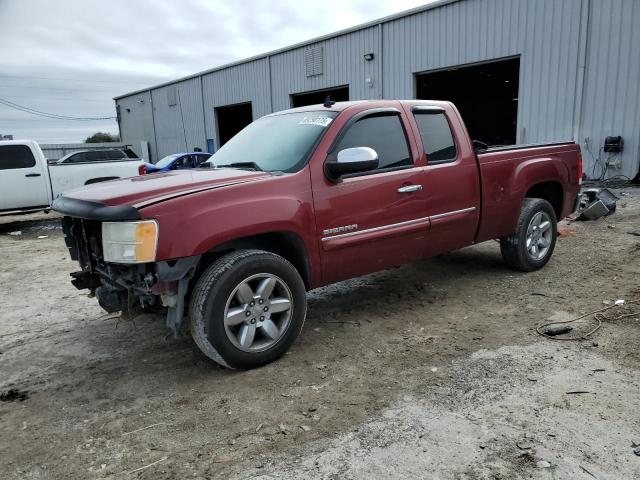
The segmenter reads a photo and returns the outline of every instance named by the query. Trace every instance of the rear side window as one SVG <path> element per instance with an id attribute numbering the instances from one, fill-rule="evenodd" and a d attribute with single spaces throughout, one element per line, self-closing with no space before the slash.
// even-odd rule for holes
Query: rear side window
<path id="1" fill-rule="evenodd" d="M 104 161 L 109 159 L 109 154 L 108 152 L 100 151 L 95 151 L 93 152 L 87 152 L 86 156 L 87 154 L 88 161 Z"/>
<path id="2" fill-rule="evenodd" d="M 409 166 L 413 165 L 403 127 L 399 115 L 386 115 L 366 117 L 358 121 L 350 127 L 340 142 L 337 151 L 355 147 L 369 147 L 375 150 L 378 155 L 379 162 L 378 170 Z"/>
<path id="3" fill-rule="evenodd" d="M 72 155 L 66 159 L 63 163 L 79 163 L 88 161 L 87 156 L 87 152 L 81 152 Z"/>
<path id="4" fill-rule="evenodd" d="M 35 159 L 29 147 L 25 145 L 7 145 L 3 146 L 0 146 L 0 170 L 31 168 L 36 165 Z"/>
<path id="5" fill-rule="evenodd" d="M 106 158 L 112 159 L 115 160 L 121 160 L 126 158 L 126 156 L 124 152 L 117 150 L 112 150 L 107 152 Z"/>
<path id="6" fill-rule="evenodd" d="M 420 133 L 427 158 L 428 164 L 449 162 L 454 161 L 457 155 L 457 152 L 450 126 L 444 113 L 424 113 L 416 112 L 415 117 Z"/>

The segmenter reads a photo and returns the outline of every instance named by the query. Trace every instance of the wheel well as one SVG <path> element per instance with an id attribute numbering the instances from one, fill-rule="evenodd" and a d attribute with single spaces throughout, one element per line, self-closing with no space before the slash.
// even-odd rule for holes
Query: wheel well
<path id="1" fill-rule="evenodd" d="M 557 219 L 560 221 L 563 207 L 563 189 L 560 183 L 551 181 L 537 184 L 530 187 L 525 197 L 532 198 L 540 198 L 548 201 L 552 206 L 555 212 Z"/>
<path id="2" fill-rule="evenodd" d="M 117 177 L 113 176 L 111 177 L 101 177 L 90 179 L 85 182 L 85 185 L 87 185 L 101 182 L 118 179 L 121 177 Z"/>
<path id="3" fill-rule="evenodd" d="M 213 261 L 223 255 L 232 251 L 243 249 L 255 249 L 264 250 L 281 256 L 291 262 L 300 274 L 307 289 L 309 288 L 309 267 L 307 254 L 302 240 L 293 232 L 275 232 L 265 233 L 233 240 L 224 243 L 215 247 L 204 255 L 200 263 L 199 270 L 203 270 Z"/>

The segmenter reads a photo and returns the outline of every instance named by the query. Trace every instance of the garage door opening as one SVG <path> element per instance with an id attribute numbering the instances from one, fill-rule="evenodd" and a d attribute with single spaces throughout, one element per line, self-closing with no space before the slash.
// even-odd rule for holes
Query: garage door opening
<path id="1" fill-rule="evenodd" d="M 295 94 L 291 94 L 291 103 L 293 107 L 298 107 L 323 103 L 328 95 L 334 102 L 349 101 L 349 86 L 342 86 L 339 87 Z"/>
<path id="2" fill-rule="evenodd" d="M 519 77 L 520 58 L 513 58 L 505 60 L 426 73 L 416 75 L 416 98 L 421 99 L 451 101 L 457 106 L 466 124 L 472 138 L 493 146 L 516 144 Z"/>
<path id="3" fill-rule="evenodd" d="M 215 108 L 217 126 L 218 130 L 219 146 L 223 145 L 241 130 L 253 121 L 252 106 L 251 102 Z"/>

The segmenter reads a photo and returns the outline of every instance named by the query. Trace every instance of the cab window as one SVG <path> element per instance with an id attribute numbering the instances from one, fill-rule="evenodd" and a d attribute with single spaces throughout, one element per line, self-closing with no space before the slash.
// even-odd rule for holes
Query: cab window
<path id="1" fill-rule="evenodd" d="M 415 112 L 415 119 L 419 130 L 426 155 L 428 164 L 452 162 L 456 159 L 457 155 L 456 147 L 449 123 L 444 112 Z"/>
<path id="2" fill-rule="evenodd" d="M 335 151 L 338 152 L 343 149 L 357 147 L 369 147 L 375 150 L 378 156 L 379 162 L 377 170 L 386 170 L 405 167 L 413 165 L 405 133 L 399 115 L 385 115 L 369 116 L 359 120 L 348 129 Z"/>
<path id="3" fill-rule="evenodd" d="M 25 145 L 8 145 L 4 146 L 0 146 L 0 170 L 31 168 L 35 166 L 36 162 L 30 148 Z"/>

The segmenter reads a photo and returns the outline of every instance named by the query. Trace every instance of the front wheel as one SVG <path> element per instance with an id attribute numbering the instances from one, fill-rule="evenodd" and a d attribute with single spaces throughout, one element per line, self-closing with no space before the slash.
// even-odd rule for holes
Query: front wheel
<path id="1" fill-rule="evenodd" d="M 205 355 L 225 367 L 239 369 L 251 369 L 271 362 L 283 355 L 300 333 L 306 316 L 306 292 L 304 284 L 298 272 L 292 264 L 280 256 L 260 250 L 241 250 L 220 257 L 207 268 L 196 284 L 190 305 L 192 337 Z"/>
<path id="2" fill-rule="evenodd" d="M 554 209 L 548 201 L 536 198 L 525 198 L 519 217 L 515 234 L 500 240 L 501 252 L 504 260 L 510 267 L 523 271 L 532 271 L 543 267 L 549 260 L 553 252 L 557 237 L 557 222 Z"/>

